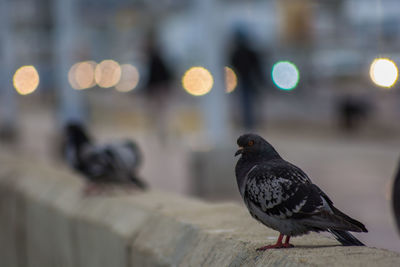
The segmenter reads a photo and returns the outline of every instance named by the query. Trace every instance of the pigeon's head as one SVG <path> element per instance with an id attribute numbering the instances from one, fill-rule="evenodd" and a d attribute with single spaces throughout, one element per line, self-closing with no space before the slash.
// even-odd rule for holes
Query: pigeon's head
<path id="1" fill-rule="evenodd" d="M 89 143 L 90 141 L 90 139 L 86 132 L 85 128 L 84 127 L 81 123 L 77 122 L 70 122 L 66 124 L 65 129 L 65 133 L 68 139 L 72 141 L 72 142 L 81 143 Z"/>
<path id="2" fill-rule="evenodd" d="M 256 134 L 244 134 L 237 139 L 237 143 L 239 147 L 239 149 L 235 154 L 235 156 L 241 154 L 244 156 L 263 156 L 272 158 L 277 157 L 279 157 L 279 155 L 273 147 L 272 145 L 271 145 L 265 140 L 260 136 Z"/>

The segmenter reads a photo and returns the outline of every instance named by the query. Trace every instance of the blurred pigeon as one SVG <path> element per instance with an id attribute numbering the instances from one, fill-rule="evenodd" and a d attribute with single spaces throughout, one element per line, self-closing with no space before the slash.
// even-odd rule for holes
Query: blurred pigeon
<path id="1" fill-rule="evenodd" d="M 240 193 L 252 217 L 269 227 L 280 232 L 279 238 L 275 244 L 262 247 L 256 250 L 264 250 L 272 248 L 285 248 L 294 247 L 289 242 L 291 236 L 297 236 L 312 232 L 329 231 L 341 243 L 346 246 L 362 246 L 365 245 L 347 231 L 362 232 L 368 232 L 363 224 L 351 218 L 334 207 L 333 203 L 325 193 L 313 183 L 301 169 L 282 159 L 273 147 L 261 137 L 255 134 L 246 134 L 239 137 L 237 143 L 240 148 L 234 156 L 241 154 L 235 169 L 237 181 Z M 282 239 L 286 235 L 285 243 L 282 243 Z"/>
<path id="2" fill-rule="evenodd" d="M 397 173 L 395 177 L 393 188 L 393 192 L 392 199 L 394 214 L 395 219 L 399 233 L 400 233 L 400 163 L 399 161 L 399 165 L 397 168 Z"/>
<path id="3" fill-rule="evenodd" d="M 144 189 L 148 186 L 142 180 L 138 178 L 137 173 L 142 160 L 141 154 L 137 144 L 130 140 L 101 145 L 95 145 L 90 138 L 83 127 L 80 123 L 72 122 L 65 127 L 66 142 L 65 147 L 65 156 L 67 161 L 70 166 L 80 173 L 89 181 L 91 185 L 100 184 L 125 184 L 134 185 L 140 189 Z M 90 186 L 85 189 L 90 190 Z"/>

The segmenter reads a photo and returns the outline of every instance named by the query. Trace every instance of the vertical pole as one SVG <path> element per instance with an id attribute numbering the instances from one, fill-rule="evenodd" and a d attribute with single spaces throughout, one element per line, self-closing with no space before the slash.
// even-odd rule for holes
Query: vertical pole
<path id="1" fill-rule="evenodd" d="M 72 89 L 69 84 L 68 79 L 68 72 L 71 66 L 77 60 L 76 56 L 77 40 L 77 24 L 79 20 L 77 12 L 77 0 L 54 0 L 55 27 L 54 36 L 55 36 L 54 51 L 56 75 L 56 80 L 59 103 L 59 122 L 61 125 L 70 120 L 82 121 L 86 120 L 86 115 L 84 112 L 84 101 L 82 93 Z"/>
<path id="2" fill-rule="evenodd" d="M 225 57 L 223 47 L 223 33 L 217 17 L 221 15 L 218 0 L 193 0 L 193 13 L 196 20 L 196 25 L 193 36 L 197 36 L 196 40 L 197 62 L 209 70 L 213 76 L 214 80 L 213 89 L 207 94 L 200 97 L 203 115 L 205 122 L 206 130 L 205 135 L 207 144 L 211 146 L 212 150 L 196 152 L 192 155 L 192 166 L 194 167 L 191 172 L 193 175 L 192 192 L 200 196 L 207 197 L 224 198 L 231 190 L 233 184 L 230 179 L 231 175 L 233 161 L 233 157 L 220 156 L 222 155 L 233 154 L 231 150 L 233 140 L 229 134 L 228 112 L 227 97 L 225 92 L 224 69 L 223 60 Z M 218 166 L 217 171 L 215 166 Z"/>
<path id="3" fill-rule="evenodd" d="M 16 118 L 16 105 L 15 98 L 16 94 L 13 88 L 12 82 L 13 72 L 15 69 L 15 57 L 13 39 L 13 32 L 12 28 L 13 24 L 9 15 L 11 10 L 10 6 L 11 6 L 13 2 L 8 0 L 0 0 L 0 57 L 2 64 L 0 71 L 0 110 L 1 130 L 6 132 L 15 130 Z"/>
<path id="4" fill-rule="evenodd" d="M 224 69 L 223 60 L 224 56 L 222 47 L 223 43 L 223 38 L 220 26 L 218 23 L 219 7 L 219 1 L 211 0 L 203 0 L 199 1 L 193 1 L 194 12 L 197 18 L 197 29 L 199 32 L 195 34 L 200 37 L 197 39 L 198 45 L 199 55 L 201 62 L 211 73 L 214 79 L 214 84 L 212 89 L 208 94 L 201 96 L 203 108 L 202 109 L 205 120 L 207 138 L 214 144 L 222 144 L 227 141 L 228 127 L 228 113 L 227 98 L 225 94 Z"/>

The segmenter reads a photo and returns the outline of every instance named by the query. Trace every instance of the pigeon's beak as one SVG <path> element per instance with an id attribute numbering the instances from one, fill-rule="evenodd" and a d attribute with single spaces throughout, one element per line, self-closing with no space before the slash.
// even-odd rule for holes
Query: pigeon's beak
<path id="1" fill-rule="evenodd" d="M 242 154 L 243 150 L 243 147 L 238 147 L 240 148 L 236 151 L 235 156 L 240 155 L 238 154 Z"/>

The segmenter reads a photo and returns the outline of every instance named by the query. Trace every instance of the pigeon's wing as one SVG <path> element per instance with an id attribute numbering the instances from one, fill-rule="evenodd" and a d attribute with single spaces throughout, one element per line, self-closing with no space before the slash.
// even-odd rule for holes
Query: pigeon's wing
<path id="1" fill-rule="evenodd" d="M 118 143 L 113 143 L 104 147 L 104 152 L 110 165 L 112 166 L 116 173 L 118 177 L 121 181 L 126 179 L 126 177 L 134 171 L 136 165 L 135 160 L 136 162 L 135 155 L 127 147 L 122 144 Z"/>
<path id="2" fill-rule="evenodd" d="M 262 210 L 266 215 L 278 217 L 282 219 L 289 218 L 300 218 L 312 215 L 321 211 L 325 204 L 323 199 L 319 193 L 319 188 L 312 184 L 307 176 L 301 170 L 294 166 L 287 165 L 282 168 L 281 166 L 273 167 L 270 166 L 266 167 L 261 166 L 255 169 L 248 175 L 248 179 L 245 190 L 245 198 L 255 206 Z"/>
<path id="3" fill-rule="evenodd" d="M 90 146 L 85 149 L 81 154 L 81 160 L 82 172 L 91 180 L 95 182 L 103 182 L 106 180 L 110 179 L 112 173 L 114 168 L 110 162 L 109 157 L 106 152 L 105 148 L 101 146 Z"/>
<path id="4" fill-rule="evenodd" d="M 260 210 L 266 215 L 281 219 L 293 219 L 298 221 L 307 226 L 311 229 L 317 231 L 329 229 L 357 231 L 362 231 L 366 228 L 360 223 L 341 212 L 333 206 L 332 202 L 324 192 L 314 184 L 311 183 L 308 177 L 304 177 L 305 174 L 293 165 L 288 165 L 284 168 L 267 166 L 269 167 L 259 168 L 250 174 L 245 191 L 245 199 Z"/>
<path id="5" fill-rule="evenodd" d="M 138 150 L 134 150 L 126 143 L 113 143 L 105 146 L 103 150 L 104 155 L 109 167 L 113 172 L 112 178 L 114 182 L 127 183 L 132 183 L 140 188 L 144 189 L 147 187 L 146 183 L 141 180 L 137 175 L 137 170 L 139 163 L 139 159 L 140 155 Z"/>

